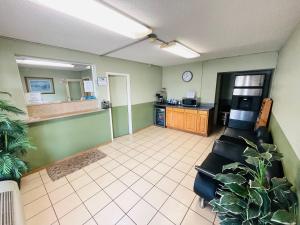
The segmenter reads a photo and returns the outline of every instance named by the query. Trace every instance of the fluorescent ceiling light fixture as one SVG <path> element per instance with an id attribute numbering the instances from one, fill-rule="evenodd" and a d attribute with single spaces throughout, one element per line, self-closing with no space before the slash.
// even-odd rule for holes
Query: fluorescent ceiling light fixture
<path id="1" fill-rule="evenodd" d="M 120 34 L 130 38 L 136 39 L 144 37 L 153 32 L 151 29 L 111 8 L 95 0 L 29 0 L 33 2 L 37 3 L 55 10 L 68 15 L 82 20 L 106 29 Z"/>
<path id="2" fill-rule="evenodd" d="M 57 67 L 70 68 L 74 68 L 74 65 L 69 63 L 58 62 L 45 60 L 26 59 L 16 59 L 17 64 L 24 64 L 29 65 L 44 66 Z"/>
<path id="3" fill-rule="evenodd" d="M 179 43 L 175 41 L 171 42 L 170 43 L 161 45 L 161 49 L 162 49 L 176 55 L 186 58 L 195 58 L 200 56 L 200 54 L 194 51 Z"/>

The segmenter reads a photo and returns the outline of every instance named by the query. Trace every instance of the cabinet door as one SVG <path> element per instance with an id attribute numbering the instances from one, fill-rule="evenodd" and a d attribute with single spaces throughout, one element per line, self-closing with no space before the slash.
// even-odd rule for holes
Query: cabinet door
<path id="1" fill-rule="evenodd" d="M 173 111 L 173 122 L 174 128 L 179 129 L 184 129 L 184 109 L 180 109 L 174 108 Z"/>
<path id="2" fill-rule="evenodd" d="M 197 133 L 207 136 L 208 134 L 208 112 L 202 111 L 198 111 L 197 122 Z"/>
<path id="3" fill-rule="evenodd" d="M 197 110 L 193 110 L 193 109 L 191 110 L 185 110 L 184 117 L 184 129 L 191 132 L 196 132 L 197 130 Z"/>
<path id="4" fill-rule="evenodd" d="M 172 127 L 174 126 L 173 119 L 173 109 L 169 107 L 167 107 L 166 110 L 166 126 L 168 127 Z"/>

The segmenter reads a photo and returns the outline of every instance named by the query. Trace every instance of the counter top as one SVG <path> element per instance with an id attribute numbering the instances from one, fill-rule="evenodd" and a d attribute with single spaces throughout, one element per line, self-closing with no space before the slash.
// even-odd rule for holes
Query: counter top
<path id="1" fill-rule="evenodd" d="M 214 108 L 213 104 L 204 104 L 194 107 L 190 106 L 192 107 L 179 105 L 163 104 L 159 104 L 155 103 L 154 106 L 163 107 L 170 107 L 177 108 L 188 109 L 201 110 L 208 111 L 213 109 Z"/>
<path id="2" fill-rule="evenodd" d="M 36 117 L 30 117 L 27 121 L 26 119 L 25 123 L 30 124 L 40 122 L 52 120 L 63 118 L 86 114 L 98 112 L 104 111 L 107 109 L 93 109 L 89 110 L 85 110 L 74 112 L 67 113 L 63 113 L 55 115 L 50 116 Z"/>

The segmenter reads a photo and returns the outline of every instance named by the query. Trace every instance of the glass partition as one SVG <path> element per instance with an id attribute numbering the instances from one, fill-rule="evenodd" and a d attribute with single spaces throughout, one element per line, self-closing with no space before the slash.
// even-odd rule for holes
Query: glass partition
<path id="1" fill-rule="evenodd" d="M 26 99 L 28 105 L 37 104 L 46 104 L 63 102 L 80 101 L 96 99 L 94 87 L 95 88 L 92 70 L 92 66 L 87 64 L 73 63 L 62 61 L 34 58 L 22 56 L 17 56 L 16 61 L 18 65 L 21 80 Z"/>

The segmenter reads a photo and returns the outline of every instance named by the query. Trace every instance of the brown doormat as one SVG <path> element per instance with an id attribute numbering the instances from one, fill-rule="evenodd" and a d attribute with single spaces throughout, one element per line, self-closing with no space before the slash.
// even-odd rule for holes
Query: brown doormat
<path id="1" fill-rule="evenodd" d="M 100 151 L 95 148 L 86 152 L 76 155 L 75 156 L 62 161 L 58 162 L 47 168 L 47 172 L 50 178 L 54 181 L 59 179 L 80 169 L 105 157 L 107 155 Z"/>

